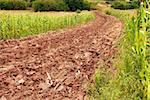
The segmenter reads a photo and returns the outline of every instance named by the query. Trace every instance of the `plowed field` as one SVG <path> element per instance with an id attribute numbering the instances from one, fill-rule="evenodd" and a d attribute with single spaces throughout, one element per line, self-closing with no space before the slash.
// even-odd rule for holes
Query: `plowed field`
<path id="1" fill-rule="evenodd" d="M 102 61 L 105 62 L 116 52 L 114 45 L 120 36 L 123 26 L 122 22 L 114 17 L 99 13 L 95 11 L 96 19 L 92 21 L 85 25 L 80 25 L 76 27 L 50 32 L 36 36 L 30 36 L 26 38 L 21 39 L 7 40 L 0 40 L 0 96 L 2 100 L 86 100 L 86 88 L 85 90 L 86 85 L 94 73 L 97 66 L 97 63 Z M 109 61 L 107 64 L 109 67 Z"/>

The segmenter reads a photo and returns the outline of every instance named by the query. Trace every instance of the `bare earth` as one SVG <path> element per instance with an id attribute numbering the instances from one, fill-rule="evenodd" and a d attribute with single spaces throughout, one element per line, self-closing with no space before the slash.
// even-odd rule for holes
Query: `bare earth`
<path id="1" fill-rule="evenodd" d="M 60 100 L 86 100 L 86 85 L 95 71 L 95 69 L 97 66 L 97 62 L 102 61 L 106 62 L 108 58 L 110 58 L 116 51 L 114 44 L 120 36 L 123 26 L 122 22 L 121 22 L 114 17 L 101 14 L 95 11 L 96 19 L 89 23 L 85 25 L 78 26 L 74 28 L 65 29 L 52 32 L 36 36 L 32 36 L 25 38 L 17 40 L 6 40 L 8 41 L 1 40 L 0 43 L 0 100 Z M 109 66 L 109 63 L 106 64 Z"/>

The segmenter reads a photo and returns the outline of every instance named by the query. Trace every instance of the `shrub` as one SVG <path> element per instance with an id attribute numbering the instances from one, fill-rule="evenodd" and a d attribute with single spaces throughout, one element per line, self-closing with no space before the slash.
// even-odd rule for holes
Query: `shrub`
<path id="1" fill-rule="evenodd" d="M 0 0 L 0 9 L 5 10 L 25 10 L 26 9 L 28 4 L 27 3 L 26 1 L 20 0 Z"/>
<path id="2" fill-rule="evenodd" d="M 26 0 L 24 1 L 28 2 L 28 7 L 32 7 L 32 2 L 37 0 Z"/>
<path id="3" fill-rule="evenodd" d="M 91 5 L 88 1 L 84 1 L 82 5 L 82 9 L 80 10 L 90 10 L 91 6 Z"/>
<path id="4" fill-rule="evenodd" d="M 68 6 L 70 11 L 76 11 L 77 9 L 84 10 L 90 10 L 90 3 L 86 1 L 82 0 L 64 0 L 65 2 Z"/>
<path id="5" fill-rule="evenodd" d="M 130 3 L 132 9 L 137 8 L 141 7 L 140 6 L 140 2 L 135 0 L 131 2 Z"/>
<path id="6" fill-rule="evenodd" d="M 127 9 L 132 9 L 139 8 L 139 2 L 137 1 L 128 2 L 122 1 L 115 1 L 112 3 L 112 7 L 116 9 L 126 10 Z"/>
<path id="7" fill-rule="evenodd" d="M 68 7 L 63 0 L 44 0 L 46 1 L 40 0 L 36 0 L 38 1 L 34 1 L 32 6 L 35 11 L 65 11 L 69 9 Z"/>
<path id="8" fill-rule="evenodd" d="M 35 11 L 67 11 L 65 10 L 76 11 L 77 9 L 82 10 L 90 10 L 90 3 L 86 1 L 82 0 L 43 0 L 45 1 L 41 0 L 38 0 L 34 1 L 32 6 Z"/>

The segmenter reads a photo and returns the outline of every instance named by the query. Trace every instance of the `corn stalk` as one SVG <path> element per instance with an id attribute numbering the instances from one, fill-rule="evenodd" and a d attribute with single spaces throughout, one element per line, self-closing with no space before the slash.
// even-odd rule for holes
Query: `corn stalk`
<path id="1" fill-rule="evenodd" d="M 149 36 L 150 32 L 148 32 L 148 26 L 150 23 L 149 24 L 150 9 L 149 2 L 150 1 L 146 0 L 145 1 L 141 3 L 140 14 L 139 13 L 140 21 L 140 25 L 139 27 L 140 29 L 137 35 L 136 40 L 135 48 L 137 52 L 137 54 L 140 58 L 139 61 L 141 64 L 141 69 L 140 74 L 139 74 L 142 80 L 142 83 L 145 87 L 144 92 L 146 98 L 147 96 L 147 100 L 150 100 L 150 65 L 148 59 L 149 61 L 149 54 L 147 53 L 149 53 L 148 49 L 149 51 L 149 47 L 150 43 L 149 45 L 150 39 L 149 39 L 150 37 Z"/>

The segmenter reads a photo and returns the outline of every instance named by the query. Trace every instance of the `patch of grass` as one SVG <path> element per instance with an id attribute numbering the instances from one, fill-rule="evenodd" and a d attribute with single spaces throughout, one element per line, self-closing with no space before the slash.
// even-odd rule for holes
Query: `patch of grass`
<path id="1" fill-rule="evenodd" d="M 116 74 L 110 73 L 108 75 L 108 71 L 107 69 L 98 71 L 95 75 L 93 79 L 93 83 L 89 86 L 88 92 L 89 94 L 89 98 L 92 100 L 149 100 L 150 98 L 150 88 L 149 90 L 150 84 L 150 70 L 149 55 L 150 45 L 149 47 L 150 38 L 149 40 L 150 31 L 148 31 L 149 21 L 149 11 L 146 7 L 146 6 L 141 5 L 141 8 L 138 10 L 137 15 L 128 15 L 132 13 L 129 12 L 129 10 L 125 11 L 116 10 L 108 8 L 105 9 L 104 12 L 117 17 L 121 19 L 125 24 L 124 34 L 123 35 L 120 40 L 118 44 L 119 53 L 118 54 L 114 60 L 114 65 L 112 66 L 116 66 L 117 72 Z M 110 79 L 110 76 L 114 76 L 112 77 Z"/>
<path id="2" fill-rule="evenodd" d="M 126 22 L 126 20 L 129 20 L 127 19 L 137 15 L 137 9 L 127 10 L 123 10 L 115 9 L 111 8 L 111 5 L 105 4 L 98 4 L 97 7 L 98 10 L 105 13 L 109 15 L 115 16 L 124 22 Z"/>
<path id="3" fill-rule="evenodd" d="M 6 13 L 8 11 L 5 11 L 0 13 L 0 39 L 7 39 L 16 38 L 25 37 L 25 36 L 37 34 L 46 32 L 52 30 L 60 29 L 61 28 L 73 26 L 78 24 L 82 24 L 87 22 L 93 19 L 94 19 L 94 14 L 91 12 L 87 12 L 85 11 L 79 14 L 75 13 L 74 13 L 70 15 L 63 15 L 59 16 L 59 14 L 54 15 L 50 16 L 47 12 L 47 14 L 41 13 L 25 12 L 27 13 L 21 12 L 23 13 L 19 12 L 14 14 L 14 12 L 10 12 Z"/>

